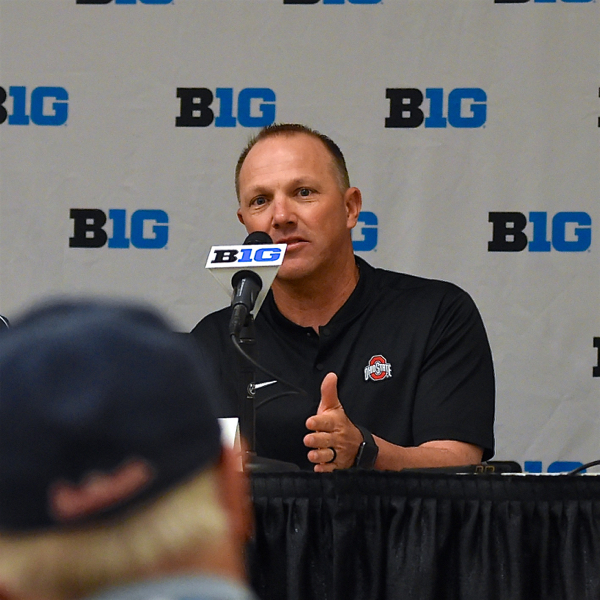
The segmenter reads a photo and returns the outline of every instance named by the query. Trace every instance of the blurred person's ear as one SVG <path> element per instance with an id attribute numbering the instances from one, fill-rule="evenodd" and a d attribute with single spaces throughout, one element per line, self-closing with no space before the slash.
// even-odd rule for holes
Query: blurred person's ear
<path id="1" fill-rule="evenodd" d="M 0 584 L 0 600 L 17 600 L 12 596 L 10 595 L 8 591 L 4 589 L 1 583 Z"/>
<path id="2" fill-rule="evenodd" d="M 20 595 L 11 591 L 0 582 L 0 600 L 48 600 L 50 599 L 34 596 L 24 595 Z"/>

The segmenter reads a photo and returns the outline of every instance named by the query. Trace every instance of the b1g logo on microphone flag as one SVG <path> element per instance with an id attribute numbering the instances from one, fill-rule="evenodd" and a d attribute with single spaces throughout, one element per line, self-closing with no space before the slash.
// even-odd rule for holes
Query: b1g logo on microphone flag
<path id="1" fill-rule="evenodd" d="M 392 377 L 392 365 L 381 355 L 374 355 L 369 361 L 364 370 L 365 381 L 371 380 L 374 381 L 378 381 Z"/>
<path id="2" fill-rule="evenodd" d="M 205 268 L 227 268 L 243 266 L 245 268 L 253 266 L 278 266 L 282 264 L 286 248 L 286 244 L 265 244 L 267 245 L 235 246 L 213 246 L 210 251 Z"/>
<path id="3" fill-rule="evenodd" d="M 262 287 L 258 295 L 252 313 L 256 314 L 259 310 L 266 295 L 283 261 L 287 244 L 248 244 L 242 245 L 212 246 L 205 267 L 208 269 L 228 295 L 231 295 L 233 275 L 241 271 L 250 271 L 256 273 L 262 281 Z"/>

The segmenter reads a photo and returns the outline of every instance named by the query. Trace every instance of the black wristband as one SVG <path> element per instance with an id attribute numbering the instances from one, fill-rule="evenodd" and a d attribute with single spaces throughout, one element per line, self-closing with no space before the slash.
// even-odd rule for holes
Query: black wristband
<path id="1" fill-rule="evenodd" d="M 378 455 L 379 449 L 371 433 L 366 429 L 358 425 L 356 425 L 363 437 L 363 441 L 360 445 L 352 468 L 372 469 L 374 466 Z"/>

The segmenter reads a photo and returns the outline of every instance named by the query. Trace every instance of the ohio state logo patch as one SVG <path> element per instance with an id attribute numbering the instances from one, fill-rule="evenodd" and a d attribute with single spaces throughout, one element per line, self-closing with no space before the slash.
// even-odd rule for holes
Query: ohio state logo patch
<path id="1" fill-rule="evenodd" d="M 392 367 L 382 355 L 375 355 L 369 360 L 368 365 L 364 368 L 365 381 L 372 380 L 377 381 L 392 377 Z"/>

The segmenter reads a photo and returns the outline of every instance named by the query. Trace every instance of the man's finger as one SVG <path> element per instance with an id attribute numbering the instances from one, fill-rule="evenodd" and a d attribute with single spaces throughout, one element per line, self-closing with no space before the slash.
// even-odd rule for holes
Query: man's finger
<path id="1" fill-rule="evenodd" d="M 321 387 L 321 400 L 317 411 L 317 415 L 321 414 L 327 410 L 333 410 L 342 407 L 338 397 L 337 388 L 337 375 L 334 373 L 328 373 L 323 380 Z"/>
<path id="2" fill-rule="evenodd" d="M 314 431 L 325 432 L 333 432 L 335 429 L 335 421 L 327 417 L 319 415 L 315 415 L 307 418 L 306 425 L 307 429 Z"/>
<path id="3" fill-rule="evenodd" d="M 325 448 L 329 447 L 332 443 L 330 435 L 326 433 L 318 432 L 320 433 L 308 434 L 303 438 L 303 442 L 305 446 L 312 448 Z"/>
<path id="4" fill-rule="evenodd" d="M 334 462 L 337 457 L 337 452 L 331 447 L 327 448 L 311 450 L 308 454 L 309 461 L 314 463 L 329 464 L 334 464 Z"/>

